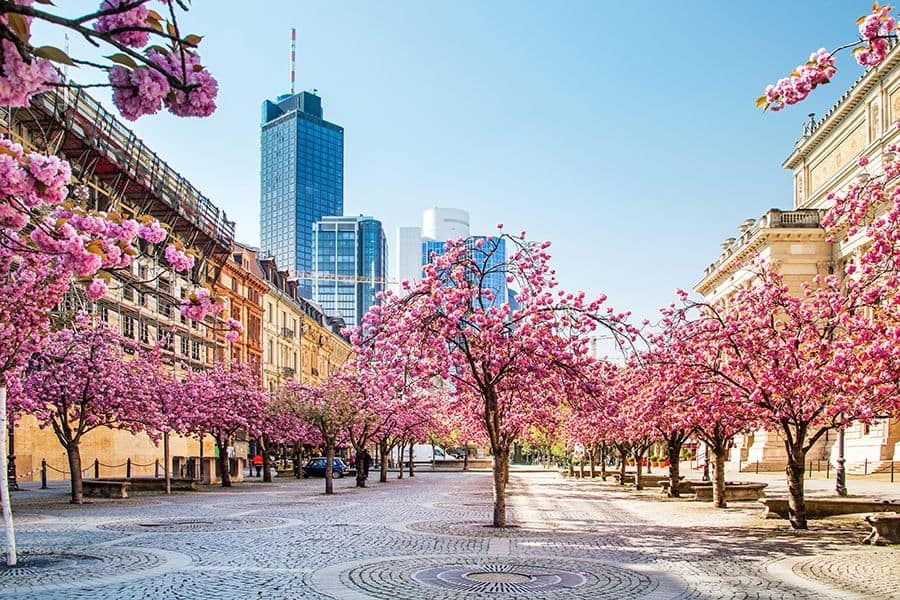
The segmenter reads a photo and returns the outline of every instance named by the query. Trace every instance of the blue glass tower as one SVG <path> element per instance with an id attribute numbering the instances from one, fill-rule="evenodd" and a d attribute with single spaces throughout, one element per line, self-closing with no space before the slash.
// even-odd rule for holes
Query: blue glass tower
<path id="1" fill-rule="evenodd" d="M 499 268 L 506 262 L 506 240 L 498 237 L 472 236 L 465 239 L 468 256 L 478 265 L 478 271 L 488 272 L 483 285 L 484 289 L 490 289 L 494 297 L 490 305 L 498 306 L 509 301 L 514 301 L 514 295 L 510 298 L 506 277 L 506 272 Z M 425 240 L 422 244 L 422 262 L 423 266 L 431 262 L 434 257 L 441 255 L 445 252 L 445 242 L 439 241 Z M 478 246 L 478 240 L 482 240 L 482 246 Z"/>
<path id="2" fill-rule="evenodd" d="M 325 215 L 343 215 L 343 128 L 324 120 L 320 96 L 309 92 L 280 96 L 276 101 L 264 100 L 262 107 L 261 132 L 261 198 L 260 225 L 261 249 L 275 258 L 279 266 L 300 273 L 299 291 L 305 298 L 312 298 L 311 274 L 314 270 L 312 240 L 313 224 Z"/>
<path id="3" fill-rule="evenodd" d="M 376 302 L 376 295 L 384 290 L 387 271 L 387 241 L 381 222 L 371 217 L 338 217 L 328 216 L 313 225 L 313 252 L 316 262 L 313 297 L 330 316 L 341 316 L 348 325 L 358 325 L 366 313 Z"/>

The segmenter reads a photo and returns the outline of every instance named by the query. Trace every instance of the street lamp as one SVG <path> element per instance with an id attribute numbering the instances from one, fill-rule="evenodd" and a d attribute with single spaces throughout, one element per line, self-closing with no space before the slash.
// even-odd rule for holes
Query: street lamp
<path id="1" fill-rule="evenodd" d="M 838 433 L 838 453 L 836 473 L 836 484 L 835 488 L 837 495 L 847 497 L 845 462 L 845 428 L 842 427 Z"/>

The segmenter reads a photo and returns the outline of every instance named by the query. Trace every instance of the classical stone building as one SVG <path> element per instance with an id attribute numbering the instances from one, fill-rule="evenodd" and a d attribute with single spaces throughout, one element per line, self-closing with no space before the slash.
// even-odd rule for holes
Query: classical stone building
<path id="1" fill-rule="evenodd" d="M 190 276 L 175 273 L 160 256 L 145 255 L 128 270 L 117 272 L 106 297 L 94 304 L 86 301 L 78 292 L 70 294 L 63 308 L 89 310 L 145 348 L 165 339 L 164 355 L 191 368 L 204 368 L 226 353 L 221 317 L 210 317 L 199 323 L 182 318 L 178 306 L 196 284 L 216 285 L 231 256 L 235 224 L 121 122 L 85 92 L 61 89 L 36 96 L 29 108 L 12 108 L 0 112 L 0 125 L 4 134 L 28 147 L 43 150 L 51 146 L 71 163 L 75 179 L 89 187 L 91 205 L 101 210 L 115 210 L 127 215 L 151 214 L 171 227 L 171 234 L 196 251 L 199 257 Z M 162 450 L 146 436 L 103 428 L 87 433 L 82 443 L 82 461 L 91 476 L 95 459 L 100 463 L 100 475 L 124 475 L 130 458 L 132 475 L 152 475 L 162 470 Z M 22 480 L 37 480 L 42 459 L 47 460 L 49 479 L 67 478 L 65 453 L 51 430 L 40 430 L 35 419 L 26 415 L 18 421 L 13 438 L 17 472 Z M 215 447 L 208 437 L 201 446 L 199 439 L 173 436 L 170 444 L 174 473 L 198 476 L 200 459 L 204 458 L 204 480 L 217 479 L 214 463 Z M 236 302 L 246 329 L 253 314 L 261 320 L 262 307 L 257 298 L 255 311 L 248 308 L 253 296 Z M 241 357 L 261 354 L 261 337 L 240 344 Z M 231 471 L 240 478 L 240 444 Z M 249 276 L 240 274 L 242 291 Z M 259 281 L 254 289 L 261 295 L 264 285 Z"/>
<path id="2" fill-rule="evenodd" d="M 752 271 L 747 265 L 759 258 L 774 266 L 784 275 L 787 285 L 794 290 L 817 274 L 844 273 L 848 264 L 857 262 L 866 240 L 864 232 L 849 236 L 845 228 L 834 231 L 835 243 L 828 244 L 819 221 L 829 206 L 828 194 L 845 192 L 854 181 L 864 181 L 872 174 L 879 173 L 883 155 L 889 145 L 900 143 L 900 46 L 895 45 L 882 65 L 863 74 L 820 120 L 810 119 L 803 128 L 803 134 L 782 166 L 793 173 L 793 205 L 791 210 L 772 209 L 759 219 L 749 219 L 742 224 L 736 236 L 725 240 L 720 257 L 707 268 L 695 290 L 710 300 L 726 300 L 735 289 L 752 284 Z M 900 419 L 885 419 L 871 425 L 854 424 L 845 434 L 845 455 L 849 471 L 869 472 L 888 467 L 889 460 L 900 460 Z M 781 441 L 775 433 L 758 432 L 738 440 L 732 454 L 732 460 L 747 469 L 783 468 L 785 452 Z M 825 459 L 836 460 L 837 449 L 836 436 L 832 434 L 811 451 L 810 460 Z M 870 159 L 869 165 L 860 168 L 858 160 L 863 155 Z"/>
<path id="3" fill-rule="evenodd" d="M 258 258 L 258 263 L 268 287 L 264 297 L 263 336 L 263 379 L 265 388 L 271 391 L 276 389 L 284 382 L 294 380 L 315 384 L 325 378 L 348 360 L 352 352 L 349 341 L 340 333 L 345 324 L 341 320 L 328 317 L 317 304 L 301 296 L 297 280 L 291 279 L 286 271 L 279 271 L 275 258 Z"/>

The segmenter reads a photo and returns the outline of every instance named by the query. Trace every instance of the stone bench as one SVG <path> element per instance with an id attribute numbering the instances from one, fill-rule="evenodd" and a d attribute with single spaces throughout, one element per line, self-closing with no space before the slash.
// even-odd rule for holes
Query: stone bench
<path id="1" fill-rule="evenodd" d="M 872 532 L 864 539 L 863 543 L 882 545 L 883 544 L 900 544 L 900 514 L 890 512 L 866 516 L 865 520 L 872 528 Z"/>
<path id="2" fill-rule="evenodd" d="M 131 487 L 131 483 L 126 481 L 113 481 L 90 479 L 83 479 L 82 482 L 84 495 L 89 496 L 98 495 L 96 496 L 111 498 L 129 498 L 128 493 Z"/>
<path id="3" fill-rule="evenodd" d="M 764 490 L 768 485 L 767 483 L 747 482 L 726 482 L 724 494 L 726 502 L 731 501 L 757 500 L 765 496 Z M 712 482 L 701 482 L 692 484 L 693 491 L 695 494 L 695 500 L 702 501 L 713 501 L 713 486 Z"/>
<path id="4" fill-rule="evenodd" d="M 165 479 L 162 477 L 158 478 L 152 477 L 134 477 L 132 478 L 104 478 L 91 480 L 95 482 L 106 483 L 128 483 L 131 491 L 165 491 Z M 170 480 L 170 486 L 172 491 L 198 491 L 198 481 L 190 478 L 180 478 L 172 477 Z"/>
<path id="5" fill-rule="evenodd" d="M 641 474 L 641 482 L 644 487 L 653 487 L 661 485 L 662 480 L 668 481 L 668 475 L 663 476 L 661 475 L 653 475 Z M 625 473 L 625 483 L 634 485 L 636 481 L 636 473 Z M 617 483 L 621 484 L 621 473 L 613 473 Z"/>
<path id="6" fill-rule="evenodd" d="M 848 514 L 867 513 L 900 512 L 900 502 L 892 501 L 876 501 L 867 499 L 845 498 L 805 498 L 805 504 L 806 518 L 811 519 L 818 519 L 831 516 Z M 788 511 L 788 498 L 765 498 L 759 502 L 765 506 L 764 518 L 789 518 Z"/>
<path id="7" fill-rule="evenodd" d="M 693 493 L 693 486 L 701 482 L 691 481 L 684 481 L 683 476 L 679 476 L 680 482 L 679 480 L 678 490 L 679 494 L 688 494 Z M 670 481 L 667 477 L 667 479 L 660 481 L 659 485 L 662 493 L 668 494 L 670 486 Z"/>

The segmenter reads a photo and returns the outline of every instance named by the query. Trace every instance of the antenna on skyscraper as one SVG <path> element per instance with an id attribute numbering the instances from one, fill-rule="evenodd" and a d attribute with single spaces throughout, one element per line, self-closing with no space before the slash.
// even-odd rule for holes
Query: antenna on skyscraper
<path id="1" fill-rule="evenodd" d="M 291 86 L 290 91 L 292 95 L 295 93 L 295 78 L 296 56 L 296 28 L 292 28 L 291 43 Z"/>

